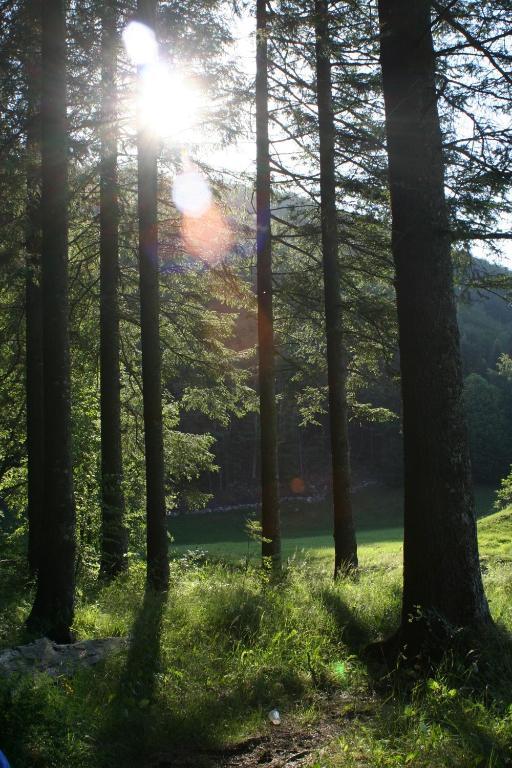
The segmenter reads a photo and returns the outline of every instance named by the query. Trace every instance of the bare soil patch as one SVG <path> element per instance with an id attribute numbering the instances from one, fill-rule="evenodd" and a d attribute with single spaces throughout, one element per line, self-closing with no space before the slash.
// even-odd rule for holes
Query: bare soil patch
<path id="1" fill-rule="evenodd" d="M 307 726 L 302 726 L 294 722 L 284 723 L 278 726 L 267 724 L 260 734 L 217 750 L 204 750 L 184 749 L 164 755 L 154 756 L 145 768 L 300 768 L 309 764 L 317 753 L 340 735 L 349 720 L 367 718 L 375 712 L 376 700 L 369 698 L 354 700 L 344 698 L 329 701 L 317 723 Z"/>

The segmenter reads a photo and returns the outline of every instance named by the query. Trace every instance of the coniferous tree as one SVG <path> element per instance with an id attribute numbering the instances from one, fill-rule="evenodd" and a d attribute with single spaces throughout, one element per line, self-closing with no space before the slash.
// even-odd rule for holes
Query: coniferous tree
<path id="1" fill-rule="evenodd" d="M 44 438 L 43 413 L 43 346 L 42 323 L 40 202 L 41 180 L 40 151 L 40 89 L 41 85 L 40 38 L 41 0 L 28 0 L 26 8 L 27 42 L 25 66 L 25 85 L 27 97 L 26 162 L 26 186 L 27 192 L 25 238 L 26 263 L 25 303 L 26 339 L 26 368 L 25 372 L 26 394 L 27 491 L 28 537 L 28 562 L 31 573 L 37 572 L 43 508 L 43 442 Z"/>
<path id="2" fill-rule="evenodd" d="M 165 589 L 168 583 L 169 573 L 165 497 L 165 475 L 163 441 L 160 332 L 159 325 L 159 277 L 157 199 L 157 173 L 158 141 L 152 127 L 144 124 L 144 116 L 139 113 L 137 137 L 138 178 L 139 257 L 141 324 L 142 376 L 145 444 L 147 529 L 147 572 L 148 584 L 155 589 Z M 156 0 L 138 0 L 138 20 L 154 31 L 156 24 Z M 139 70 L 139 87 L 142 87 L 143 72 Z"/>
<path id="3" fill-rule="evenodd" d="M 124 499 L 122 483 L 121 415 L 120 406 L 119 327 L 118 292 L 119 274 L 119 252 L 118 241 L 119 217 L 117 166 L 117 93 L 116 78 L 118 41 L 116 3 L 107 1 L 101 5 L 102 37 L 101 41 L 102 71 L 100 201 L 100 350 L 101 462 L 102 521 L 102 536 L 100 573 L 106 577 L 115 575 L 127 567 L 127 537 L 124 525 Z"/>
<path id="4" fill-rule="evenodd" d="M 281 550 L 277 442 L 277 420 L 275 394 L 275 369 L 274 350 L 271 221 L 271 189 L 268 116 L 268 68 L 267 19 L 266 0 L 257 0 L 256 16 L 257 24 L 256 59 L 256 133 L 257 165 L 256 188 L 257 222 L 257 273 L 259 384 L 262 505 L 262 555 L 264 559 L 270 558 L 274 569 L 279 570 L 281 563 Z"/>
<path id="5" fill-rule="evenodd" d="M 357 567 L 357 548 L 352 511 L 346 387 L 347 369 L 347 355 L 345 346 L 341 295 L 342 289 L 338 260 L 338 249 L 335 162 L 335 132 L 332 93 L 328 4 L 327 0 L 315 0 L 316 56 L 316 81 L 319 133 L 321 218 L 326 338 L 327 342 L 327 365 L 329 400 L 329 415 L 332 471 L 332 489 L 334 520 L 335 563 L 334 570 L 335 578 L 343 567 Z"/>
<path id="6" fill-rule="evenodd" d="M 428 637 L 446 641 L 446 624 L 477 629 L 491 620 L 481 580 L 467 438 L 463 415 L 461 366 L 450 248 L 450 234 L 445 197 L 442 142 L 437 103 L 429 0 L 379 0 L 381 60 L 385 106 L 392 216 L 392 249 L 395 264 L 402 388 L 405 473 L 404 554 L 404 588 L 401 625 L 397 638 L 415 653 Z"/>
<path id="7" fill-rule="evenodd" d="M 73 490 L 71 442 L 69 335 L 68 326 L 68 130 L 66 107 L 66 34 L 65 3 L 61 0 L 49 0 L 42 5 L 41 137 L 42 179 L 41 199 L 44 421 L 44 502 L 38 562 L 37 592 L 28 623 L 31 629 L 44 632 L 50 638 L 60 642 L 68 642 L 71 638 L 70 630 L 74 611 L 75 559 L 75 508 Z"/>

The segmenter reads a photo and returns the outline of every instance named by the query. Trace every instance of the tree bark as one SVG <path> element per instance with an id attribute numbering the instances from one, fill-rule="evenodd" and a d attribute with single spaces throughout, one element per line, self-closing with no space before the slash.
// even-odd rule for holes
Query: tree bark
<path id="1" fill-rule="evenodd" d="M 275 370 L 274 349 L 271 228 L 271 211 L 270 207 L 271 191 L 268 120 L 268 61 L 266 0 L 257 0 L 256 91 L 256 132 L 257 154 L 256 194 L 257 212 L 257 275 L 259 384 L 262 505 L 262 556 L 265 564 L 270 559 L 273 570 L 278 571 L 281 566 L 281 552 L 277 438 L 277 419 L 275 393 Z"/>
<path id="2" fill-rule="evenodd" d="M 69 333 L 68 326 L 68 244 L 67 240 L 68 168 L 68 128 L 66 112 L 66 40 L 65 3 L 61 0 L 46 0 L 42 16 L 42 89 L 41 122 L 42 192 L 41 203 L 42 245 L 43 374 L 44 392 L 44 502 L 36 596 L 28 622 L 28 627 L 60 642 L 69 642 L 72 636 L 70 630 L 74 612 L 75 556 L 75 510 L 73 488 L 71 442 Z"/>
<path id="3" fill-rule="evenodd" d="M 159 270 L 157 214 L 157 171 L 158 141 L 150 127 L 145 126 L 140 113 L 137 139 L 138 161 L 139 270 L 140 286 L 142 371 L 146 466 L 147 556 L 147 577 L 149 586 L 158 590 L 167 588 L 169 573 L 165 495 L 165 478 L 163 438 L 161 379 L 161 357 L 159 323 Z M 156 0 L 138 0 L 138 20 L 154 30 L 156 18 Z M 139 70 L 139 85 L 142 86 L 142 72 Z"/>
<path id="4" fill-rule="evenodd" d="M 40 208 L 41 186 L 41 161 L 40 154 L 41 134 L 40 101 L 41 79 L 40 40 L 41 0 L 27 0 L 27 58 L 25 64 L 25 83 L 27 95 L 26 180 L 27 195 L 25 233 L 26 269 L 25 296 L 26 320 L 26 412 L 28 559 L 29 569 L 32 574 L 37 573 L 43 509 L 43 444 L 44 436 L 43 413 L 43 349 L 41 281 L 41 221 Z"/>
<path id="5" fill-rule="evenodd" d="M 119 217 L 117 167 L 117 96 L 116 81 L 118 37 L 116 3 L 108 1 L 102 5 L 102 40 L 101 164 L 100 169 L 100 380 L 102 529 L 100 575 L 104 577 L 112 577 L 127 568 L 127 534 L 124 524 L 124 497 L 122 483 L 121 409 L 120 400 L 119 323 L 118 295 L 119 265 L 118 231 Z"/>
<path id="6" fill-rule="evenodd" d="M 346 387 L 347 371 L 347 357 L 344 339 L 342 304 L 342 289 L 338 259 L 338 246 L 335 167 L 335 132 L 332 91 L 328 5 L 328 0 L 315 0 L 316 58 L 317 100 L 319 124 L 321 219 L 327 353 L 331 458 L 335 556 L 334 574 L 335 579 L 344 569 L 358 567 L 357 548 L 352 511 Z"/>
<path id="7" fill-rule="evenodd" d="M 490 617 L 481 579 L 468 448 L 462 401 L 462 377 L 450 248 L 450 233 L 445 199 L 441 134 L 436 98 L 433 42 L 430 25 L 430 2 L 426 0 L 379 0 L 381 61 L 385 103 L 392 216 L 392 247 L 395 267 L 401 365 L 405 464 L 404 587 L 400 636 L 413 650 L 438 633 L 445 641 L 447 625 L 477 628 L 489 623 Z"/>

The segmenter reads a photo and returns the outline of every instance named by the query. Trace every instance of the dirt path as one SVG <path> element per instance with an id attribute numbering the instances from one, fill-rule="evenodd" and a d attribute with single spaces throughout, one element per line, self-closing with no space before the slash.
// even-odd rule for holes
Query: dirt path
<path id="1" fill-rule="evenodd" d="M 375 708 L 375 702 L 368 699 L 356 702 L 346 700 L 333 702 L 327 707 L 318 723 L 300 728 L 295 723 L 276 726 L 267 723 L 263 732 L 258 735 L 216 751 L 210 750 L 198 751 L 182 750 L 166 755 L 155 756 L 145 768 L 300 768 L 309 764 L 317 752 L 327 745 L 341 733 L 348 720 L 368 717 Z"/>

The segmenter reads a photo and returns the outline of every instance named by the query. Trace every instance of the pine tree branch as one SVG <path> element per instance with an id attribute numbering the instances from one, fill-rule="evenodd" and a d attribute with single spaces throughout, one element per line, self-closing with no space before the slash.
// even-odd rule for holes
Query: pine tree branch
<path id="1" fill-rule="evenodd" d="M 442 18 L 454 29 L 464 36 L 465 38 L 472 47 L 482 53 L 507 82 L 512 85 L 512 76 L 504 70 L 498 62 L 493 54 L 458 21 L 450 11 L 450 6 L 446 8 L 434 0 L 431 6 L 438 12 L 440 21 Z"/>

